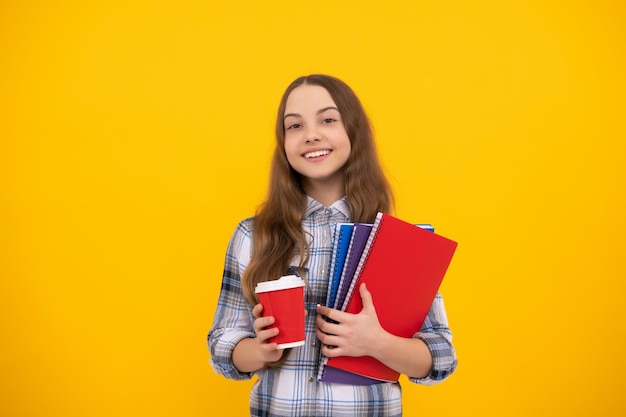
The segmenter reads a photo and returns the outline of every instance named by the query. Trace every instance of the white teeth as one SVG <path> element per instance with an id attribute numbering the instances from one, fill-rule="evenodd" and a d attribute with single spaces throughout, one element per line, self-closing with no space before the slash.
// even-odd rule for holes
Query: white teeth
<path id="1" fill-rule="evenodd" d="M 317 151 L 311 152 L 305 154 L 304 156 L 307 158 L 313 158 L 321 156 L 327 155 L 331 152 L 328 150 L 321 150 Z"/>

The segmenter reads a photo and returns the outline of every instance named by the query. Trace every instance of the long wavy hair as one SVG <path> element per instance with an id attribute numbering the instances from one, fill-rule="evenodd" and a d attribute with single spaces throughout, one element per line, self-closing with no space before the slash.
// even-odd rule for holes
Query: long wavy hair
<path id="1" fill-rule="evenodd" d="M 391 212 L 394 205 L 393 195 L 390 185 L 383 172 L 376 150 L 373 132 L 369 119 L 360 101 L 354 92 L 347 84 L 335 77 L 319 74 L 298 77 L 285 90 L 279 105 L 276 121 L 276 145 L 271 164 L 269 187 L 266 199 L 259 207 L 253 222 L 253 234 L 251 260 L 242 277 L 243 293 L 252 305 L 258 302 L 254 290 L 257 283 L 277 279 L 288 271 L 290 261 L 295 255 L 300 254 L 299 269 L 306 282 L 304 268 L 309 258 L 309 240 L 313 236 L 307 236 L 301 226 L 306 207 L 306 196 L 302 186 L 302 176 L 289 165 L 284 148 L 284 116 L 287 98 L 294 89 L 304 84 L 321 86 L 328 91 L 338 109 L 351 144 L 351 153 L 343 169 L 345 177 L 345 191 L 352 221 L 372 223 L 378 212 Z"/>

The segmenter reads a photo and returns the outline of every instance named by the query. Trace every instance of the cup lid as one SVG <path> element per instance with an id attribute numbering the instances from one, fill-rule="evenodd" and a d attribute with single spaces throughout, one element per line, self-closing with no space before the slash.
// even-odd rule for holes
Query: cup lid
<path id="1" fill-rule="evenodd" d="M 295 275 L 288 275 L 282 277 L 277 280 L 261 282 L 256 285 L 255 291 L 256 293 L 272 291 L 294 288 L 300 287 L 304 287 L 304 281 L 299 277 Z"/>

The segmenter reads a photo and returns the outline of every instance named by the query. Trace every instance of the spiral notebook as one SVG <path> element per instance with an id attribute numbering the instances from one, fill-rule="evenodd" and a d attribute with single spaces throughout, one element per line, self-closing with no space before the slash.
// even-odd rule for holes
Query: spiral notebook
<path id="1" fill-rule="evenodd" d="M 351 237 L 347 254 L 345 259 L 336 299 L 334 303 L 329 305 L 337 309 L 341 309 L 348 294 L 354 275 L 359 263 L 360 258 L 367 243 L 373 225 L 370 224 L 357 223 L 353 225 L 353 231 Z"/>
<path id="2" fill-rule="evenodd" d="M 336 299 L 340 281 L 343 271 L 346 257 L 348 252 L 354 225 L 353 223 L 336 223 L 334 228 L 333 239 L 333 244 L 329 276 L 329 287 L 326 304 L 330 306 L 334 305 Z"/>
<path id="3" fill-rule="evenodd" d="M 390 333 L 403 337 L 411 337 L 419 331 L 430 308 L 458 244 L 451 240 L 387 214 L 379 213 L 373 226 L 349 289 L 343 310 L 353 314 L 362 310 L 362 301 L 358 292 L 359 285 L 365 282 L 372 295 L 381 326 Z M 320 373 L 320 381 L 341 382 L 343 381 L 330 381 L 332 375 L 345 376 L 348 381 L 350 373 L 376 381 L 397 381 L 400 374 L 371 357 L 342 357 L 323 358 Z M 346 383 L 360 383 L 355 380 Z"/>

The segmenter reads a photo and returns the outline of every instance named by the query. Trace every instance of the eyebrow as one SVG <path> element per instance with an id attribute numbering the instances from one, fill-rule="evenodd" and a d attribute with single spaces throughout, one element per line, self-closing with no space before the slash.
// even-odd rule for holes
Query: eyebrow
<path id="1" fill-rule="evenodd" d="M 328 106 L 317 111 L 316 114 L 318 115 L 323 113 L 328 110 L 334 110 L 339 111 L 336 107 L 332 106 Z M 301 115 L 297 113 L 290 113 L 284 115 L 284 119 L 286 119 L 288 117 L 301 117 Z"/>

